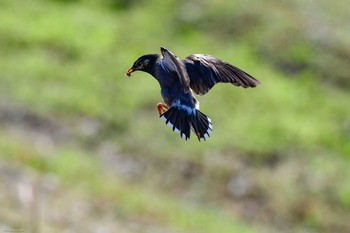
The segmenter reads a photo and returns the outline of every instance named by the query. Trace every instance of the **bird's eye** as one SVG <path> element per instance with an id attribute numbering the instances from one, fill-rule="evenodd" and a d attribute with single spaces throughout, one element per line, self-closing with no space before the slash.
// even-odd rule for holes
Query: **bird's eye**
<path id="1" fill-rule="evenodd" d="M 146 67 L 149 63 L 149 59 L 145 59 L 147 60 L 144 60 L 144 64 Z"/>
<path id="2" fill-rule="evenodd" d="M 135 67 L 142 67 L 142 63 L 138 61 L 138 62 L 135 63 Z"/>

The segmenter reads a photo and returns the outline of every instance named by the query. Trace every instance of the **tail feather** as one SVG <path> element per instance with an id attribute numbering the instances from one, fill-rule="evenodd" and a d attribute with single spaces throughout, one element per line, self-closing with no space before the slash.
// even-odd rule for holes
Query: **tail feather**
<path id="1" fill-rule="evenodd" d="M 181 131 L 181 138 L 187 139 L 186 140 L 190 138 L 190 132 L 191 128 L 190 123 L 189 123 L 187 118 L 184 117 L 182 120 L 182 127 L 180 131 Z"/>
<path id="2" fill-rule="evenodd" d="M 166 124 L 172 128 L 174 132 L 180 132 L 180 136 L 186 140 L 190 138 L 190 130 L 192 129 L 200 141 L 205 140 L 209 137 L 212 130 L 212 126 L 210 118 L 198 110 L 196 110 L 192 113 L 190 113 L 185 109 L 181 108 L 177 106 L 173 106 L 164 113 L 160 115 L 161 119 L 165 120 Z"/>
<path id="3" fill-rule="evenodd" d="M 175 118 L 173 122 L 174 122 L 173 125 L 173 131 L 176 133 L 181 132 L 180 129 L 182 129 L 182 125 L 183 125 L 182 119 L 178 118 Z"/>
<path id="4" fill-rule="evenodd" d="M 210 135 L 212 131 L 212 128 L 211 119 L 201 112 L 197 110 L 196 116 L 197 114 L 197 116 L 195 120 L 197 123 L 199 128 L 198 129 L 196 132 L 197 135 L 199 140 L 203 139 L 206 140 Z"/>
<path id="5" fill-rule="evenodd" d="M 175 111 L 170 111 L 166 119 L 166 124 L 174 129 L 172 130 L 175 131 L 179 131 L 178 127 L 177 129 L 176 126 L 177 116 Z"/>

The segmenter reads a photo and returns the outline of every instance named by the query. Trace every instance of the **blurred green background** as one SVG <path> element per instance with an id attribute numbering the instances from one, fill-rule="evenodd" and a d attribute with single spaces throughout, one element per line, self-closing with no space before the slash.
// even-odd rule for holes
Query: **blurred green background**
<path id="1" fill-rule="evenodd" d="M 133 0 L 27 0 L 0 0 L 0 231 L 15 230 L 22 232 L 112 232 L 131 233 L 136 232 L 195 233 L 218 232 L 222 233 L 243 232 L 350 232 L 350 171 L 349 167 L 350 145 L 350 32 L 349 28 L 350 10 L 346 0 L 261 1 L 243 0 L 168 0 L 137 1 Z M 202 111 L 212 118 L 214 126 L 212 137 L 207 142 L 199 142 L 194 138 L 185 142 L 158 118 L 156 105 L 161 99 L 158 83 L 148 75 L 140 72 L 127 79 L 123 74 L 141 54 L 159 53 L 159 46 L 165 46 L 181 58 L 193 53 L 207 53 L 228 61 L 246 71 L 261 81 L 261 86 L 246 90 L 229 85 L 219 84 L 206 95 L 199 97 Z"/>

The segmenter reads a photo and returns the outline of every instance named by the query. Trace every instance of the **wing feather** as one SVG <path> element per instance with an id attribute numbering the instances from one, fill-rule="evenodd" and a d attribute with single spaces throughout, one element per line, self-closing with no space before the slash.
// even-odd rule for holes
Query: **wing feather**
<path id="1" fill-rule="evenodd" d="M 189 91 L 190 89 L 190 80 L 186 71 L 186 69 L 183 63 L 172 53 L 168 50 L 163 47 L 161 47 L 161 52 L 163 56 L 163 64 L 169 69 L 173 71 L 177 72 L 178 75 L 181 83 L 185 90 Z"/>
<path id="2" fill-rule="evenodd" d="M 186 69 L 190 83 L 189 85 L 196 94 L 203 95 L 209 91 L 216 83 L 231 83 L 236 86 L 240 86 L 244 88 L 252 87 L 256 87 L 260 82 L 250 75 L 242 70 L 226 62 L 212 56 L 203 54 L 194 54 L 189 56 L 182 61 Z"/>

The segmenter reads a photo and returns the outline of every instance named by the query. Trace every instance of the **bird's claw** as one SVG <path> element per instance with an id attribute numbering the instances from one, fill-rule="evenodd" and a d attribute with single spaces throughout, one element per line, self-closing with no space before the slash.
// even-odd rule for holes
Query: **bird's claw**
<path id="1" fill-rule="evenodd" d="M 159 113 L 159 115 L 163 114 L 164 113 L 169 109 L 168 106 L 162 103 L 158 103 L 157 105 L 157 109 Z"/>

